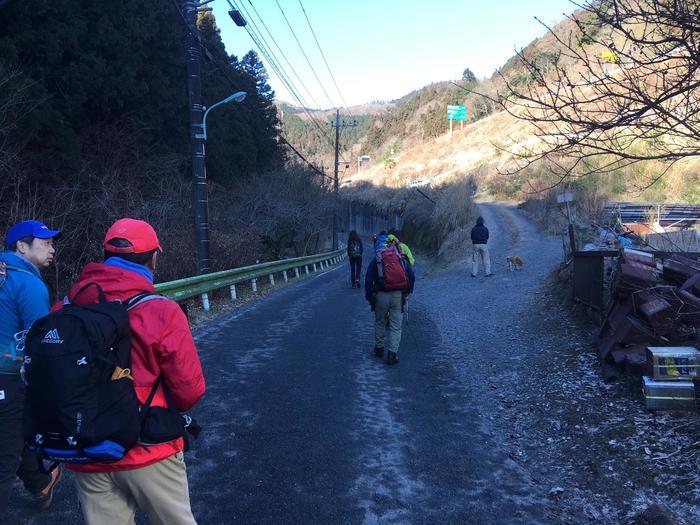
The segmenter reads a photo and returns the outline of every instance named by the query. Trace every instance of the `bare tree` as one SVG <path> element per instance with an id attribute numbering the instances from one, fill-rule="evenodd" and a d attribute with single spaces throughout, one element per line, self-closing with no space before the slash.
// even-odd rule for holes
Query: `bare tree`
<path id="1" fill-rule="evenodd" d="M 18 137 L 14 134 L 19 120 L 44 100 L 33 97 L 29 94 L 33 82 L 24 75 L 19 67 L 0 62 L 0 171 L 6 182 L 10 171 L 17 159 L 17 155 L 26 141 L 26 137 Z"/>
<path id="2" fill-rule="evenodd" d="M 527 80 L 518 82 L 500 75 L 505 86 L 495 100 L 503 109 L 515 117 L 532 123 L 541 143 L 518 153 L 517 167 L 512 171 L 519 171 L 545 159 L 560 182 L 569 177 L 612 172 L 642 161 L 659 161 L 663 167 L 647 184 L 652 184 L 661 177 L 679 160 L 700 155 L 700 25 L 698 2 L 694 0 L 594 0 L 575 5 L 581 9 L 568 17 L 574 29 L 565 34 L 547 27 L 554 38 L 559 49 L 545 66 L 537 55 L 519 52 L 519 58 L 527 73 Z"/>

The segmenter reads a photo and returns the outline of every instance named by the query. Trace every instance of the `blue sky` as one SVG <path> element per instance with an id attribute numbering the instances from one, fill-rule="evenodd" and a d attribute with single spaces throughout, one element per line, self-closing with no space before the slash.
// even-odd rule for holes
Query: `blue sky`
<path id="1" fill-rule="evenodd" d="M 301 7 L 305 9 L 345 101 L 348 105 L 398 98 L 431 82 L 461 78 L 464 68 L 469 67 L 479 78 L 488 77 L 512 55 L 515 47 L 523 47 L 535 38 L 544 35 L 545 29 L 532 17 L 536 16 L 549 24 L 556 23 L 575 8 L 569 0 L 437 0 L 429 1 L 407 0 L 300 0 L 273 0 L 230 0 L 241 9 L 245 8 L 250 29 L 255 23 L 308 106 L 326 108 L 344 105 L 315 42 Z M 240 57 L 252 48 L 261 53 L 244 28 L 237 27 L 228 16 L 229 0 L 216 0 L 211 3 L 228 52 Z M 270 74 L 270 83 L 280 100 L 295 101 L 265 59 L 261 56 Z M 287 24 L 277 3 L 287 17 L 320 81 L 316 79 Z M 295 76 L 259 20 L 264 22 L 299 78 Z"/>

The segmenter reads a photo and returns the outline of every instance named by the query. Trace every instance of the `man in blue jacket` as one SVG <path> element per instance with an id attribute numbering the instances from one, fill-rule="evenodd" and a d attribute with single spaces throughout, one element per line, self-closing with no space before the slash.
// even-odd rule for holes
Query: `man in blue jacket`
<path id="1" fill-rule="evenodd" d="M 484 224 L 484 220 L 482 217 L 478 217 L 476 224 L 471 231 L 471 238 L 473 245 L 473 252 L 472 277 L 476 277 L 479 269 L 479 258 L 483 263 L 486 277 L 492 276 L 489 251 L 487 245 L 489 237 L 489 231 Z"/>
<path id="2" fill-rule="evenodd" d="M 60 477 L 60 469 L 55 469 L 50 476 L 40 472 L 36 456 L 24 449 L 22 431 L 25 391 L 20 371 L 24 355 L 24 340 L 27 332 L 36 320 L 48 314 L 50 309 L 48 289 L 41 279 L 40 269 L 48 267 L 53 260 L 54 253 L 53 240 L 61 232 L 49 229 L 39 221 L 26 221 L 17 224 L 8 230 L 5 240 L 6 252 L 0 254 L 0 522 L 5 514 L 11 488 L 16 476 L 20 477 L 26 489 L 32 494 L 38 507 L 44 510 L 50 506 L 55 485 Z"/>

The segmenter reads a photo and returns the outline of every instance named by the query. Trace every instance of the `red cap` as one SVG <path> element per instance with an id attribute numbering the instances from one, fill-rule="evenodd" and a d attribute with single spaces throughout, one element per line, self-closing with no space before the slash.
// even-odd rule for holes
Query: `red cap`
<path id="1" fill-rule="evenodd" d="M 129 218 L 125 218 L 117 221 L 110 227 L 105 236 L 104 245 L 104 250 L 114 253 L 145 253 L 156 249 L 163 252 L 156 233 L 154 229 L 151 225 L 144 221 Z M 109 240 L 120 238 L 130 241 L 133 246 L 127 247 L 116 247 L 108 244 Z"/>

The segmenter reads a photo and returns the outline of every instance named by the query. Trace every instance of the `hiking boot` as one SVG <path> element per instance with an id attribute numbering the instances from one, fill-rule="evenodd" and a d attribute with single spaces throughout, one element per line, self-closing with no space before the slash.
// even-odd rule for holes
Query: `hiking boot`
<path id="1" fill-rule="evenodd" d="M 389 351 L 387 355 L 387 364 L 389 365 L 393 365 L 397 363 L 398 362 L 398 358 L 396 352 L 390 351 Z"/>
<path id="2" fill-rule="evenodd" d="M 473 278 L 474 278 L 478 277 L 474 274 L 471 274 L 472 279 Z"/>
<path id="3" fill-rule="evenodd" d="M 494 275 L 494 273 L 490 273 L 486 274 L 486 277 L 490 277 Z"/>
<path id="4" fill-rule="evenodd" d="M 62 475 L 62 470 L 60 466 L 51 471 L 49 485 L 39 493 L 33 495 L 34 502 L 35 506 L 41 510 L 47 510 L 52 503 L 54 490 Z"/>
<path id="5" fill-rule="evenodd" d="M 382 347 L 375 347 L 374 350 L 374 355 L 378 357 L 382 358 L 384 354 L 384 348 Z"/>

